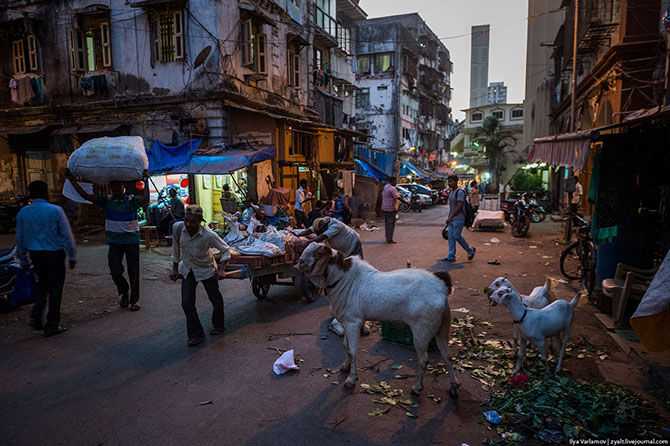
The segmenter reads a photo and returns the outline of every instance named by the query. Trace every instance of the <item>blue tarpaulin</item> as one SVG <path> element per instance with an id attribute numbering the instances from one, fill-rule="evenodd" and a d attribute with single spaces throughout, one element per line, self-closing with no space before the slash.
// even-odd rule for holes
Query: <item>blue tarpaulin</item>
<path id="1" fill-rule="evenodd" d="M 199 147 L 201 143 L 201 139 L 194 139 L 178 146 L 168 146 L 159 141 L 154 142 L 150 149 L 145 150 L 149 161 L 149 166 L 148 171 L 153 172 L 164 171 L 188 163 L 192 156 Z"/>
<path id="2" fill-rule="evenodd" d="M 386 173 L 370 163 L 366 160 L 358 157 L 353 158 L 357 164 L 362 168 L 366 175 L 381 181 L 385 180 L 388 176 Z"/>
<path id="3" fill-rule="evenodd" d="M 411 163 L 406 161 L 402 161 L 404 166 L 411 172 L 416 176 L 424 178 L 429 181 L 433 179 L 433 176 L 424 170 L 419 168 L 415 166 Z"/>
<path id="4" fill-rule="evenodd" d="M 151 164 L 153 155 L 149 157 L 150 162 L 149 167 L 150 172 L 160 172 L 164 174 L 174 173 L 175 174 L 211 174 L 215 175 L 226 174 L 259 162 L 274 158 L 276 155 L 276 150 L 274 146 L 266 145 L 245 145 L 250 148 L 239 148 L 239 146 L 232 148 L 221 147 L 207 150 L 205 153 L 197 154 L 193 152 L 189 153 L 182 164 L 176 165 L 170 165 L 167 163 L 157 164 Z M 161 160 L 173 159 L 179 159 L 175 157 L 170 158 L 166 155 L 162 155 Z M 168 149 L 176 149 L 173 147 L 168 147 Z M 155 150 L 153 146 L 151 150 Z"/>

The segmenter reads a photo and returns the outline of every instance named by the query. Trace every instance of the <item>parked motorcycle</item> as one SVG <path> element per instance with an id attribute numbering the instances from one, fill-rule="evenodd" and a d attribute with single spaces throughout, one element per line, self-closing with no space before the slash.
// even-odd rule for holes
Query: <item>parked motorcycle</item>
<path id="1" fill-rule="evenodd" d="M 514 210 L 512 222 L 512 235 L 515 237 L 522 237 L 526 235 L 529 229 L 531 221 L 531 210 L 527 194 L 522 194 L 516 201 L 514 204 Z"/>
<path id="2" fill-rule="evenodd" d="M 533 223 L 538 223 L 544 221 L 546 217 L 546 211 L 543 206 L 539 203 L 534 194 L 532 194 L 529 198 L 530 207 L 531 211 L 531 219 Z"/>
<path id="3" fill-rule="evenodd" d="M 8 233 L 16 227 L 16 216 L 21 208 L 28 204 L 28 197 L 24 197 L 8 202 L 4 202 L 0 203 L 0 233 Z"/>
<path id="4" fill-rule="evenodd" d="M 5 311 L 13 309 L 12 298 L 17 269 L 20 269 L 20 263 L 15 259 L 16 248 L 8 249 L 0 250 L 0 310 Z"/>
<path id="5" fill-rule="evenodd" d="M 438 202 L 439 204 L 444 205 L 448 204 L 449 190 L 449 188 L 445 188 L 441 193 Z"/>

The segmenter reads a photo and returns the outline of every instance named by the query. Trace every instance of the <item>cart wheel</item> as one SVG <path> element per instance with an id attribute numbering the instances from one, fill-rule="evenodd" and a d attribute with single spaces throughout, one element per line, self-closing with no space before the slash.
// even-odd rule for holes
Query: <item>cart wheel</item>
<path id="1" fill-rule="evenodd" d="M 309 279 L 306 279 L 303 284 L 302 287 L 303 294 L 306 300 L 310 303 L 315 301 L 319 297 L 321 290 L 314 285 Z"/>
<path id="2" fill-rule="evenodd" d="M 264 299 L 268 295 L 271 283 L 263 281 L 259 278 L 253 278 L 251 282 L 252 286 L 252 291 L 254 295 L 260 300 Z"/>

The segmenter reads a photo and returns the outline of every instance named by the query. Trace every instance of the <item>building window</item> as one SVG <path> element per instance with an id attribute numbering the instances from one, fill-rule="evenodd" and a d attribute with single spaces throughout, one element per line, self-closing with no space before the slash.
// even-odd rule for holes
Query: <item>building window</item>
<path id="1" fill-rule="evenodd" d="M 471 114 L 471 122 L 479 122 L 483 120 L 483 113 L 481 112 L 475 112 Z"/>
<path id="2" fill-rule="evenodd" d="M 315 0 L 315 6 L 314 19 L 317 27 L 336 38 L 337 36 L 337 24 L 334 18 L 336 16 L 336 12 L 335 8 L 336 0 Z"/>
<path id="3" fill-rule="evenodd" d="M 366 75 L 370 74 L 371 71 L 370 66 L 370 56 L 368 55 L 365 55 L 361 56 L 357 56 L 356 60 L 357 62 L 357 70 L 359 74 Z"/>
<path id="4" fill-rule="evenodd" d="M 393 53 L 381 53 L 376 55 L 375 66 L 375 73 L 382 73 L 387 71 L 392 68 L 393 62 Z"/>
<path id="5" fill-rule="evenodd" d="M 21 74 L 26 73 L 26 67 L 24 51 L 24 40 L 16 40 L 12 42 L 13 61 L 14 71 L 15 74 Z"/>
<path id="6" fill-rule="evenodd" d="M 153 54 L 154 60 L 163 63 L 167 63 L 182 60 L 184 59 L 184 40 L 183 13 L 180 9 L 176 11 L 171 11 L 155 13 L 152 18 L 152 31 L 154 42 Z"/>
<path id="7" fill-rule="evenodd" d="M 262 25 L 254 22 L 254 19 L 245 19 L 241 25 L 242 55 L 242 66 L 250 69 L 260 74 L 267 74 L 267 37 L 262 31 Z"/>
<path id="8" fill-rule="evenodd" d="M 492 116 L 496 118 L 496 119 L 500 121 L 504 120 L 504 110 L 495 110 L 492 112 Z"/>
<path id="9" fill-rule="evenodd" d="M 296 89 L 300 87 L 300 60 L 299 51 L 295 48 L 291 48 L 287 53 L 287 74 L 288 84 Z"/>
<path id="10" fill-rule="evenodd" d="M 298 156 L 302 156 L 307 158 L 311 157 L 311 152 L 310 148 L 311 140 L 312 136 L 301 132 L 293 131 L 291 134 L 291 144 L 289 147 L 289 155 Z"/>
<path id="11" fill-rule="evenodd" d="M 337 23 L 337 32 L 338 44 L 339 48 L 349 54 L 351 53 L 351 30 L 345 27 L 341 23 Z"/>
<path id="12" fill-rule="evenodd" d="M 370 97 L 369 88 L 362 88 L 357 91 L 356 98 L 356 107 L 359 108 L 365 108 L 369 107 L 370 103 Z"/>
<path id="13" fill-rule="evenodd" d="M 515 109 L 511 111 L 511 119 L 522 119 L 524 116 L 524 110 L 522 109 Z"/>
<path id="14" fill-rule="evenodd" d="M 377 87 L 378 92 L 379 91 L 383 91 L 387 90 L 388 86 L 384 85 L 381 85 Z"/>
<path id="15" fill-rule="evenodd" d="M 90 72 L 112 67 L 112 57 L 109 18 L 109 12 L 103 13 L 93 13 L 80 15 L 76 22 L 80 24 L 79 28 L 74 27 L 70 29 L 70 47 L 71 69 L 74 72 Z"/>

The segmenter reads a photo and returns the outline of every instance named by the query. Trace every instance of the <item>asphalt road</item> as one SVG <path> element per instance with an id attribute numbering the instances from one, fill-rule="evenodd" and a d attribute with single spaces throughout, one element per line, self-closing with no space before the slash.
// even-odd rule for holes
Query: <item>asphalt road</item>
<path id="1" fill-rule="evenodd" d="M 90 295 L 106 300 L 109 311 L 91 318 L 63 314 L 63 322 L 71 326 L 69 332 L 48 339 L 26 328 L 0 345 L 0 409 L 1 415 L 0 444 L 7 445 L 269 445 L 480 444 L 483 437 L 498 437 L 481 422 L 481 403 L 488 395 L 479 382 L 462 373 L 457 377 L 463 385 L 458 402 L 447 400 L 448 376 L 427 377 L 416 418 L 407 417 L 405 410 L 395 408 L 381 417 L 367 414 L 379 406 L 358 387 L 353 393 L 343 388 L 344 374 L 323 375 L 345 358 L 341 339 L 327 331 L 329 312 L 325 296 L 307 304 L 293 287 L 273 287 L 268 297 L 260 302 L 252 295 L 248 280 L 225 280 L 221 284 L 226 310 L 226 332 L 196 347 L 188 347 L 178 285 L 166 279 L 170 259 L 157 252 L 143 253 L 142 310 L 134 313 L 116 308 L 113 286 L 106 272 L 105 245 L 81 246 L 79 267 L 69 275 L 68 300 L 85 302 Z M 440 234 L 446 208 L 437 206 L 421 214 L 402 214 L 396 231 L 397 245 L 385 245 L 383 231 L 361 233 L 366 259 L 382 271 L 407 267 L 450 270 L 458 289 L 449 304 L 493 323 L 487 334 L 493 339 L 510 338 L 513 326 L 502 308 L 491 309 L 479 291 L 505 272 L 523 293 L 544 282 L 545 275 L 557 276 L 560 226 L 547 222 L 532 227 L 528 238 L 512 240 L 508 231 L 497 233 L 466 233 L 466 238 L 479 249 L 473 262 L 467 262 L 465 253 L 459 248 L 457 264 L 446 264 L 438 260 L 446 255 L 446 244 Z M 643 394 L 643 376 L 601 331 L 587 302 L 581 302 L 572 337 L 589 336 L 589 341 L 610 350 L 610 361 L 566 359 L 565 368 L 582 379 L 621 382 Z M 386 381 L 408 394 L 414 379 L 394 380 L 393 364 L 402 365 L 408 374 L 415 374 L 416 356 L 413 350 L 381 339 L 378 329 L 361 341 L 359 359 L 359 384 Z M 276 376 L 271 367 L 281 350 L 294 349 L 302 370 Z M 201 286 L 198 290 L 198 306 L 205 329 L 209 328 L 210 305 Z M 27 308 L 0 317 L 25 327 Z M 563 297 L 572 297 L 573 290 L 565 286 L 556 292 Z M 431 394 L 445 397 L 439 405 L 426 396 Z M 487 265 L 488 259 L 499 259 L 501 266 Z M 490 243 L 492 236 L 502 243 Z"/>

